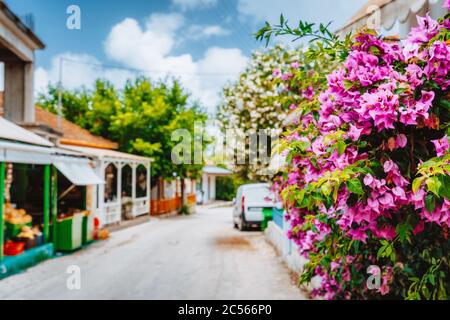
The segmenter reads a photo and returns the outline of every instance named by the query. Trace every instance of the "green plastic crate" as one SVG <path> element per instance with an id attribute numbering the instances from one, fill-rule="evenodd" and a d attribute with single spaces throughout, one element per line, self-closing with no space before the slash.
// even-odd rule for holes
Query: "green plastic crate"
<path id="1" fill-rule="evenodd" d="M 60 251 L 73 251 L 81 248 L 82 244 L 82 234 L 83 214 L 76 214 L 72 217 L 57 222 L 57 232 L 56 237 L 55 250 Z"/>

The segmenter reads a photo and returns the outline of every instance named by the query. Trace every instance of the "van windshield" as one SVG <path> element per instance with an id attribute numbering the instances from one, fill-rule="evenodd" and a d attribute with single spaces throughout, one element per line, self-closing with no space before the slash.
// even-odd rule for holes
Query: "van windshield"
<path id="1" fill-rule="evenodd" d="M 247 190 L 244 192 L 245 194 L 246 199 L 253 202 L 270 202 L 273 198 L 271 193 L 268 187 L 256 187 Z"/>

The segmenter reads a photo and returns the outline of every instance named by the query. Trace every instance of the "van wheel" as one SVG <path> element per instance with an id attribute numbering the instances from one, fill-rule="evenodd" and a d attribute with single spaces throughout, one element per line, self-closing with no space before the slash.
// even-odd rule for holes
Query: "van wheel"
<path id="1" fill-rule="evenodd" d="M 246 227 L 243 217 L 241 217 L 240 222 L 238 225 L 239 230 L 241 231 L 245 231 L 246 229 Z"/>

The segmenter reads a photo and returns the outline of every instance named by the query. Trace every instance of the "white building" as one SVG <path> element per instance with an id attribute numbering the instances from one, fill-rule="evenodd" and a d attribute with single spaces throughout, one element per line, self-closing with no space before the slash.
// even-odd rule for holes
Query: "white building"
<path id="1" fill-rule="evenodd" d="M 205 166 L 202 171 L 201 191 L 201 195 L 198 196 L 202 199 L 198 199 L 198 201 L 204 204 L 211 202 L 216 200 L 216 177 L 222 177 L 229 176 L 233 173 L 231 171 L 220 167 L 214 166 Z"/>

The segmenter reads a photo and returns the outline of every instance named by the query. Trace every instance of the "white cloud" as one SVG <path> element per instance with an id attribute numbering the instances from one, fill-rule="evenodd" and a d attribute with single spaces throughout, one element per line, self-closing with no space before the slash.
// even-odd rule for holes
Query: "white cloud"
<path id="1" fill-rule="evenodd" d="M 111 81 L 116 87 L 121 87 L 125 84 L 126 80 L 136 75 L 135 73 L 126 70 L 114 69 L 105 69 L 101 67 L 101 63 L 93 56 L 85 54 L 77 54 L 68 52 L 53 57 L 50 68 L 47 70 L 41 67 L 36 69 L 34 77 L 34 88 L 36 93 L 45 92 L 49 83 L 56 85 L 59 81 L 60 60 L 62 59 L 63 74 L 62 83 L 64 88 L 71 89 L 79 88 L 83 86 L 88 87 L 92 87 L 97 79 L 103 79 Z"/>
<path id="2" fill-rule="evenodd" d="M 219 25 L 191 25 L 193 26 L 189 27 L 188 33 L 188 37 L 193 40 L 197 40 L 204 39 L 216 36 L 227 36 L 231 34 L 230 30 L 226 29 Z"/>
<path id="3" fill-rule="evenodd" d="M 242 55 L 240 49 L 235 48 L 227 49 L 216 47 L 212 47 L 207 50 L 203 58 L 198 63 L 198 67 L 199 73 L 204 75 L 200 83 L 201 85 L 197 94 L 202 102 L 206 103 L 210 108 L 217 105 L 220 101 L 220 91 L 227 81 L 233 80 L 245 67 L 248 61 L 248 58 Z M 209 73 L 223 74 L 223 76 L 205 76 Z"/>
<path id="4" fill-rule="evenodd" d="M 204 8 L 211 7 L 216 5 L 218 1 L 216 0 L 172 0 L 172 2 L 175 7 L 179 8 L 184 11 L 187 10 L 195 9 L 200 8 Z"/>
<path id="5" fill-rule="evenodd" d="M 192 94 L 192 98 L 201 102 L 210 112 L 214 112 L 220 97 L 221 89 L 226 82 L 235 78 L 245 67 L 247 60 L 239 48 L 225 48 L 213 47 L 208 49 L 201 58 L 196 61 L 191 54 L 172 54 L 178 43 L 178 31 L 185 26 L 183 17 L 177 14 L 152 14 L 142 26 L 134 19 L 126 18 L 112 28 L 104 43 L 104 49 L 108 58 L 125 67 L 147 71 L 147 75 L 156 80 L 168 76 L 172 76 L 179 79 L 182 83 Z M 94 57 L 83 54 L 67 53 L 53 58 L 52 65 L 48 70 L 37 68 L 35 75 L 35 85 L 36 91 L 42 90 L 47 86 L 48 82 L 57 83 L 59 69 L 58 65 L 60 56 L 68 60 L 78 61 L 80 63 L 64 63 L 64 86 L 71 89 L 83 86 L 91 86 L 98 77 L 110 80 L 118 87 L 122 87 L 127 78 L 132 78 L 137 75 L 131 71 L 112 69 L 103 69 L 97 65 L 101 63 Z M 223 31 L 213 27 L 206 32 L 211 35 Z"/>
<path id="6" fill-rule="evenodd" d="M 114 26 L 105 43 L 105 51 L 108 57 L 127 66 L 151 71 L 160 75 L 171 75 L 180 79 L 187 89 L 191 91 L 194 99 L 199 99 L 212 112 L 218 101 L 221 88 L 226 82 L 237 75 L 245 66 L 247 59 L 239 49 L 210 48 L 199 61 L 195 61 L 190 54 L 173 55 L 172 51 L 175 47 L 177 38 L 176 31 L 183 26 L 182 20 L 175 14 L 158 15 L 152 14 L 143 28 L 135 20 L 129 18 Z M 205 31 L 211 35 L 223 32 L 223 29 L 213 28 Z M 161 21 L 171 21 L 171 23 L 161 23 Z"/>

